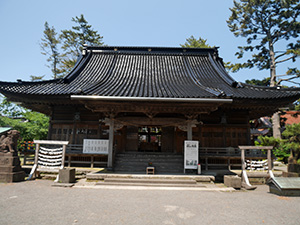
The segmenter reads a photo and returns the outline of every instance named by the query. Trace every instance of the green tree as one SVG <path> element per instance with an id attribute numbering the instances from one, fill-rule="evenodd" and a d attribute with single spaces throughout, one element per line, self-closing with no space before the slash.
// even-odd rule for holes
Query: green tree
<path id="1" fill-rule="evenodd" d="M 60 74 L 63 72 L 59 69 L 59 65 L 61 61 L 61 54 L 59 53 L 59 49 L 58 45 L 60 44 L 60 41 L 58 37 L 54 27 L 49 27 L 49 26 L 48 22 L 45 22 L 44 26 L 45 28 L 43 33 L 44 33 L 43 37 L 41 40 L 40 45 L 42 52 L 40 52 L 44 55 L 48 56 L 47 61 L 51 64 L 47 66 L 51 69 L 54 79 L 62 77 L 64 75 Z M 34 79 L 39 78 L 41 77 L 32 77 L 32 79 Z"/>
<path id="2" fill-rule="evenodd" d="M 26 110 L 20 106 L 12 103 L 8 101 L 7 100 L 4 96 L 3 98 L 0 94 L 1 99 L 0 108 L 0 116 L 13 117 L 17 117 L 21 116 L 24 112 Z"/>
<path id="3" fill-rule="evenodd" d="M 264 78 L 263 80 L 255 79 L 247 80 L 244 82 L 251 85 L 262 86 L 270 86 L 270 78 L 268 77 L 269 78 Z"/>
<path id="4" fill-rule="evenodd" d="M 0 118 L 0 126 L 7 126 L 20 131 L 21 136 L 23 141 L 30 141 L 34 139 L 45 139 L 47 138 L 49 123 L 49 118 L 45 115 L 41 113 L 31 111 L 10 102 L 4 97 L 0 105 L 0 109 L 1 113 Z"/>
<path id="5" fill-rule="evenodd" d="M 231 69 L 235 72 L 242 68 L 251 68 L 256 67 L 260 70 L 266 69 L 270 71 L 270 86 L 272 87 L 279 84 L 283 81 L 295 82 L 291 80 L 300 77 L 299 71 L 295 68 L 289 68 L 286 74 L 282 75 L 276 75 L 276 69 L 277 65 L 288 61 L 296 61 L 296 59 L 300 54 L 300 40 L 297 40 L 300 33 L 300 24 L 299 20 L 300 10 L 300 5 L 299 0 L 243 0 L 239 1 L 234 0 L 234 8 L 230 8 L 231 14 L 227 22 L 230 29 L 236 37 L 243 37 L 247 38 L 247 46 L 238 46 L 239 50 L 236 54 L 239 59 L 243 57 L 245 52 L 251 52 L 253 56 L 244 63 L 239 63 L 231 65 Z M 274 137 L 281 138 L 280 129 L 280 123 L 279 114 L 275 113 L 272 118 L 273 122 L 273 133 Z M 286 48 L 279 50 L 275 48 L 283 41 L 286 44 Z M 277 83 L 277 77 L 281 76 L 289 76 L 291 77 L 280 79 Z"/>
<path id="6" fill-rule="evenodd" d="M 255 145 L 258 146 L 273 146 L 273 153 L 277 159 L 278 161 L 282 161 L 285 163 L 287 163 L 290 155 L 290 151 L 289 146 L 286 145 L 286 140 L 282 140 L 277 138 L 265 136 L 259 136 L 257 141 L 255 141 Z"/>
<path id="7" fill-rule="evenodd" d="M 286 74 L 282 75 L 276 75 L 276 67 L 283 62 L 292 61 L 294 62 L 300 54 L 300 40 L 297 40 L 300 33 L 300 24 L 299 20 L 300 10 L 300 5 L 299 0 L 242 0 L 239 2 L 235 0 L 233 8 L 230 8 L 231 12 L 231 15 L 227 23 L 230 29 L 236 37 L 243 37 L 247 38 L 247 46 L 238 46 L 239 50 L 236 54 L 238 58 L 242 58 L 245 52 L 252 52 L 252 58 L 247 60 L 245 63 L 238 63 L 231 66 L 233 72 L 237 71 L 242 68 L 251 68 L 256 67 L 261 70 L 266 69 L 270 70 L 270 85 L 271 87 L 284 81 L 289 81 L 300 76 L 299 71 L 295 68 L 288 69 Z M 287 47 L 283 49 L 276 49 L 282 41 Z M 277 83 L 277 77 L 290 75 L 290 77 L 285 79 L 280 79 Z"/>
<path id="8" fill-rule="evenodd" d="M 74 66 L 78 57 L 79 57 L 84 46 L 84 45 L 95 46 L 99 46 L 104 45 L 102 41 L 103 37 L 97 31 L 93 30 L 92 26 L 88 24 L 87 20 L 83 17 L 85 16 L 81 14 L 81 16 L 79 17 L 72 18 L 72 20 L 76 25 L 71 27 L 73 29 L 65 30 L 61 31 L 60 39 L 62 43 L 62 48 L 64 52 L 62 63 L 62 69 L 66 72 L 70 71 Z"/>
<path id="9" fill-rule="evenodd" d="M 291 154 L 289 158 L 289 163 L 293 163 L 294 164 L 299 163 L 300 165 L 300 124 L 291 124 L 293 125 L 288 125 L 287 124 L 286 129 L 282 134 L 282 135 L 285 139 L 285 144 L 287 147 L 291 152 Z"/>
<path id="10" fill-rule="evenodd" d="M 192 35 L 191 37 L 187 38 L 185 43 L 184 44 L 180 44 L 181 47 L 190 48 L 210 48 L 212 47 L 207 44 L 207 40 L 206 39 L 202 39 L 200 36 L 199 39 L 197 39 Z"/>
<path id="11" fill-rule="evenodd" d="M 44 75 L 40 76 L 38 76 L 30 75 L 30 80 L 33 81 L 42 81 L 44 77 Z"/>
<path id="12" fill-rule="evenodd" d="M 212 48 L 215 46 L 209 46 L 211 45 L 207 44 L 207 40 L 200 37 L 197 39 L 192 35 L 191 37 L 187 38 L 185 43 L 184 44 L 180 44 L 181 47 L 186 48 Z M 224 62 L 224 66 L 227 71 L 229 71 L 228 66 L 230 66 L 230 62 Z"/>

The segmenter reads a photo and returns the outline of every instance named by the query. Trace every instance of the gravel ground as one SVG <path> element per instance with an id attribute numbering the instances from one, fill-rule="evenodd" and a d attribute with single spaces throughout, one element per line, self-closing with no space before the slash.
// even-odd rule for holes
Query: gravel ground
<path id="1" fill-rule="evenodd" d="M 146 189 L 142 190 L 134 189 L 114 189 L 72 188 L 52 187 L 53 182 L 46 180 L 35 180 L 26 182 L 7 184 L 0 183 L 0 225 L 13 224 L 132 224 L 221 224 L 300 224 L 299 214 L 300 210 L 300 197 L 281 197 L 270 193 L 267 185 L 261 185 L 254 191 L 238 191 L 234 192 L 182 190 L 156 190 Z"/>

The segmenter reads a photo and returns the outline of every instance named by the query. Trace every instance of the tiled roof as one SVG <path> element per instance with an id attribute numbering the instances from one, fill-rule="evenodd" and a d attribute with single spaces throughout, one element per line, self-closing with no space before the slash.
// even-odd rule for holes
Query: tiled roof
<path id="1" fill-rule="evenodd" d="M 295 97 L 296 96 L 300 97 L 299 89 L 283 89 L 253 86 L 236 82 L 232 77 L 230 77 L 224 68 L 222 59 L 218 57 L 217 48 L 207 49 L 171 48 L 147 47 L 87 47 L 84 52 L 81 58 L 71 73 L 62 79 L 37 82 L 0 82 L 0 92 L 5 93 L 54 96 L 63 95 L 93 95 L 104 96 L 137 97 L 183 98 L 210 98 L 271 99 Z"/>
<path id="2" fill-rule="evenodd" d="M 298 124 L 300 123 L 300 112 L 298 111 L 286 111 L 285 114 L 281 115 L 280 117 L 282 121 L 285 125 Z"/>

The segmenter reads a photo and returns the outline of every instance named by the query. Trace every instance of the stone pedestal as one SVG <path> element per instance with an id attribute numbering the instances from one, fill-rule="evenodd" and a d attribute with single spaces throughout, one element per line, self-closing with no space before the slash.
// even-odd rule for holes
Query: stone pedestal
<path id="1" fill-rule="evenodd" d="M 300 164 L 288 164 L 288 172 L 296 173 L 300 174 Z"/>
<path id="2" fill-rule="evenodd" d="M 4 152 L 0 152 L 0 182 L 4 182 L 8 183 L 15 182 L 24 181 L 25 177 L 25 172 L 23 171 L 22 170 L 20 163 L 19 157 L 15 154 L 9 152 L 5 153 Z"/>
<path id="3" fill-rule="evenodd" d="M 62 183 L 75 183 L 75 169 L 65 168 L 59 170 L 59 182 Z"/>
<path id="4" fill-rule="evenodd" d="M 300 177 L 300 173 L 290 172 L 282 172 L 282 177 Z"/>
<path id="5" fill-rule="evenodd" d="M 238 176 L 226 175 L 224 177 L 224 185 L 228 187 L 232 187 L 238 189 L 242 188 L 241 187 L 241 177 Z"/>

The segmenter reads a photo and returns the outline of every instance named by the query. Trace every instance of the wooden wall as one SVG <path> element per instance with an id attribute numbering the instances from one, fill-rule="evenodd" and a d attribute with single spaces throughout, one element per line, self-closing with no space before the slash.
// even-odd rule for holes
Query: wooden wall
<path id="1" fill-rule="evenodd" d="M 200 115 L 200 121 L 204 124 L 199 124 L 193 128 L 193 140 L 198 140 L 200 143 L 200 147 L 236 147 L 239 145 L 250 145 L 250 133 L 248 111 L 224 111 L 220 110 L 208 115 Z M 55 106 L 53 110 L 51 122 L 51 126 L 49 132 L 49 138 L 53 140 L 64 140 L 68 141 L 72 144 L 82 144 L 84 138 L 95 139 L 100 139 L 98 138 L 108 139 L 108 131 L 109 127 L 101 124 L 99 121 L 103 116 L 96 113 L 93 113 L 82 106 Z M 162 152 L 172 152 L 183 153 L 183 144 L 187 137 L 187 132 L 179 129 L 179 127 L 162 127 Z M 132 126 L 127 126 L 115 131 L 115 145 L 118 152 L 122 152 L 126 150 L 137 151 L 138 149 L 138 127 Z M 221 123 L 222 119 L 225 115 L 226 119 L 225 123 Z"/>
<path id="2" fill-rule="evenodd" d="M 51 122 L 50 120 L 51 125 L 49 131 L 49 138 L 52 140 L 60 140 L 69 141 L 70 144 L 83 144 L 83 139 L 87 138 L 92 139 L 98 139 L 103 136 L 102 129 L 99 122 L 99 115 L 95 114 L 88 110 L 82 107 L 62 106 L 57 106 L 53 108 Z"/>
<path id="3" fill-rule="evenodd" d="M 174 140 L 175 134 L 175 127 L 171 126 L 167 126 L 169 127 L 162 127 L 161 145 L 161 151 L 164 152 L 174 152 L 175 138 Z"/>

